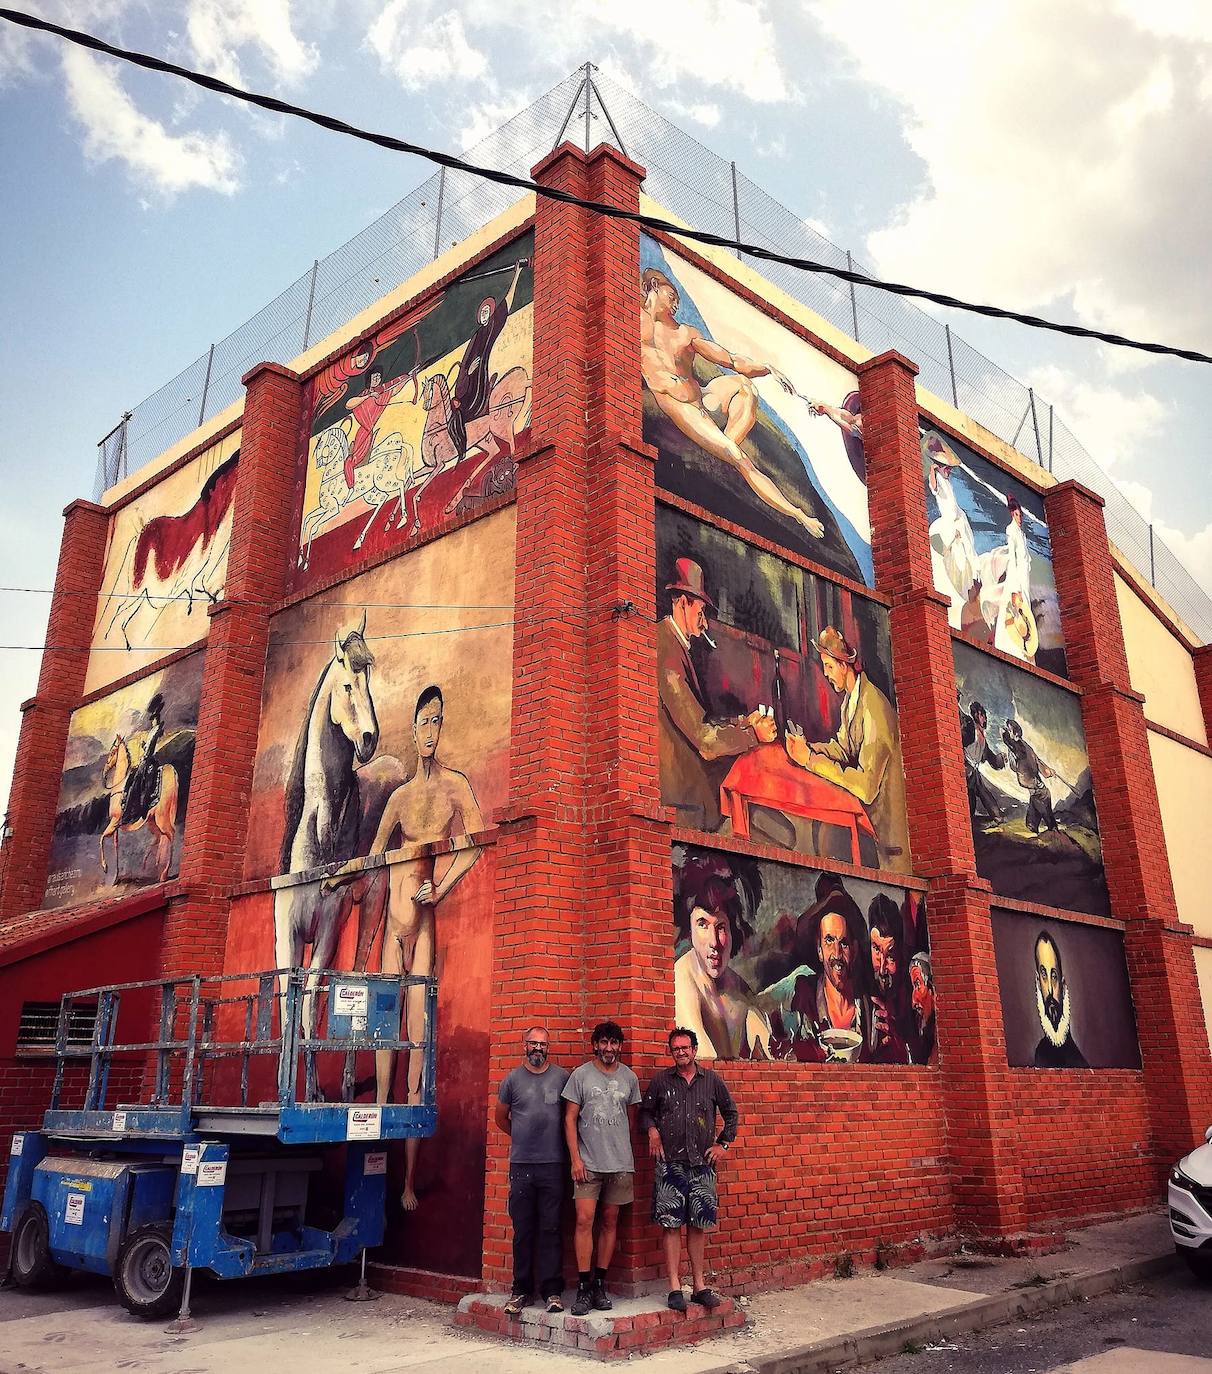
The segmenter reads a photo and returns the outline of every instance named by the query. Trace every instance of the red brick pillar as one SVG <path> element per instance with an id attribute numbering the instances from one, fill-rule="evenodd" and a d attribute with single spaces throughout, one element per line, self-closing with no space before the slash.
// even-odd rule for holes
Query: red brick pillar
<path id="1" fill-rule="evenodd" d="M 1199 1140 L 1212 1117 L 1212 1067 L 1188 928 L 1179 922 L 1166 851 L 1141 695 L 1131 689 L 1101 496 L 1068 480 L 1047 492 L 1045 498 L 1070 677 L 1083 689 L 1082 710 L 1100 831 L 1104 838 L 1103 857 L 1113 914 L 1127 923 L 1125 935 L 1157 1164 L 1164 1167 Z M 1203 701 L 1208 669 L 1197 660 Z"/>
<path id="2" fill-rule="evenodd" d="M 80 699 L 86 674 L 109 525 L 108 511 L 90 502 L 77 500 L 64 510 L 65 522 L 36 695 L 24 704 L 8 807 L 9 838 L 4 841 L 0 869 L 0 917 L 39 907 L 43 898 L 70 717 Z"/>
<path id="3" fill-rule="evenodd" d="M 1197 686 L 1202 713 L 1209 742 L 1212 743 L 1212 644 L 1205 644 L 1194 651 L 1193 656 Z"/>
<path id="4" fill-rule="evenodd" d="M 495 879 L 489 1086 L 492 1099 L 501 1080 L 521 1059 L 521 1036 L 528 1023 L 542 1021 L 550 1031 L 552 1060 L 572 1067 L 584 1057 L 583 961 L 586 936 L 584 892 L 587 860 L 583 796 L 589 730 L 585 644 L 585 572 L 587 355 L 586 213 L 538 198 L 535 223 L 532 447 L 518 469 L 510 801 L 496 816 L 503 829 L 493 850 Z M 483 1276 L 489 1287 L 505 1287 L 511 1280 L 510 1233 L 507 1211 L 508 1141 L 493 1125 L 490 1100 L 486 1170 Z M 564 143 L 535 168 L 532 175 L 545 184 L 585 195 L 585 155 Z"/>
<path id="5" fill-rule="evenodd" d="M 1022 1231 L 1027 1224 L 1021 1172 L 1017 1163 L 1013 1092 L 1007 1063 L 991 926 L 989 884 L 977 876 L 964 774 L 947 603 L 933 586 L 914 379 L 918 369 L 900 354 L 889 351 L 859 366 L 876 587 L 891 597 L 891 638 L 914 871 L 929 881 L 928 918 L 939 1002 L 939 1061 L 948 1127 L 948 1147 L 957 1224 L 986 1234 L 1005 1235 Z"/>
<path id="6" fill-rule="evenodd" d="M 198 724 L 199 745 L 192 774 L 181 875 L 188 896 L 170 906 L 163 942 L 164 976 L 220 972 L 227 930 L 228 890 L 242 878 L 250 788 L 256 749 L 270 614 L 284 592 L 287 561 L 295 542 L 291 524 L 295 483 L 299 473 L 298 453 L 302 388 L 297 375 L 275 364 L 263 363 L 244 376 L 246 392 L 225 597 L 211 611 Z"/>

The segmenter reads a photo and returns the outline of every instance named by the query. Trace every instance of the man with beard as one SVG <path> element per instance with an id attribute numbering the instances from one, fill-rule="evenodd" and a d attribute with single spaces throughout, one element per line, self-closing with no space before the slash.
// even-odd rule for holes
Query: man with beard
<path id="1" fill-rule="evenodd" d="M 911 992 L 912 1018 L 908 1044 L 911 1063 L 928 1064 L 933 1055 L 936 1043 L 935 998 L 931 957 L 925 953 L 918 953 L 910 960 L 909 973 Z"/>
<path id="2" fill-rule="evenodd" d="M 872 998 L 873 1020 L 867 1031 L 867 1057 L 871 1062 L 904 1064 L 909 1061 L 906 1034 L 910 1017 L 904 966 L 904 923 L 900 907 L 889 895 L 880 892 L 872 901 L 868 915 L 868 926 L 873 985 Z"/>
<path id="3" fill-rule="evenodd" d="M 510 1136 L 509 1213 L 513 1230 L 513 1293 L 504 1311 L 517 1317 L 537 1289 L 549 1313 L 562 1313 L 563 1274 L 561 1236 L 561 1205 L 564 1194 L 565 1154 L 562 1127 L 562 1091 L 570 1075 L 565 1068 L 549 1063 L 549 1036 L 546 1028 L 535 1024 L 523 1036 L 524 1059 L 501 1082 L 495 1112 L 496 1126 Z"/>
<path id="4" fill-rule="evenodd" d="M 1059 830 L 1050 794 L 1045 779 L 1055 776 L 1054 770 L 1041 760 L 1035 751 L 1024 739 L 1021 725 L 1014 719 L 1009 719 L 1003 728 L 1002 737 L 1009 753 L 1011 765 L 1019 783 L 1029 793 L 1025 822 L 1033 834 L 1038 834 L 1042 825 L 1045 832 Z"/>
<path id="5" fill-rule="evenodd" d="M 803 1062 L 845 1062 L 870 1060 L 868 1033 L 875 1015 L 866 988 L 865 964 L 870 967 L 866 927 L 858 906 L 840 883 L 802 917 L 797 925 L 797 944 L 814 965 L 817 972 L 798 975 L 783 1023 L 793 1058 Z"/>
<path id="6" fill-rule="evenodd" d="M 1055 1068 L 1089 1068 L 1088 1062 L 1072 1038 L 1071 1029 L 1071 1003 L 1065 978 L 1059 948 L 1054 938 L 1047 931 L 1041 931 L 1035 942 L 1034 953 L 1037 1012 L 1043 1035 L 1035 1050 L 1034 1063 L 1036 1067 Z"/>
<path id="7" fill-rule="evenodd" d="M 621 1028 L 611 1020 L 596 1025 L 590 1037 L 594 1058 L 573 1071 L 561 1092 L 565 1103 L 564 1129 L 571 1162 L 576 1216 L 575 1247 L 579 1278 L 577 1294 L 571 1310 L 574 1316 L 585 1316 L 591 1309 L 610 1310 L 613 1305 L 604 1285 L 615 1245 L 619 1208 L 634 1201 L 633 1118 L 641 1097 L 637 1077 L 620 1059 L 624 1038 Z M 594 1220 L 600 1201 L 602 1216 L 597 1242 L 597 1263 L 594 1267 Z"/>

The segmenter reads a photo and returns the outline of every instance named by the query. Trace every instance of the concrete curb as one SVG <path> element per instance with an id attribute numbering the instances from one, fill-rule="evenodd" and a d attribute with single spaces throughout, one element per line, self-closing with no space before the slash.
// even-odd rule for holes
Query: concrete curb
<path id="1" fill-rule="evenodd" d="M 859 1365 L 903 1351 L 907 1343 L 918 1345 L 1001 1324 L 1009 1320 L 1105 1293 L 1169 1269 L 1179 1261 L 1173 1251 L 1100 1270 L 1070 1276 L 1026 1289 L 1017 1289 L 966 1302 L 925 1315 L 870 1327 L 771 1354 L 742 1358 L 706 1371 L 702 1374 L 822 1374 Z"/>

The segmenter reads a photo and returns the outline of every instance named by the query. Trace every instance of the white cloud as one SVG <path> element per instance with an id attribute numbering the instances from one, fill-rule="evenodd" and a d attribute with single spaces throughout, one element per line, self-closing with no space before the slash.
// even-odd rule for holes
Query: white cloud
<path id="1" fill-rule="evenodd" d="M 294 32 L 291 0 L 189 0 L 187 15 L 187 36 L 195 59 L 202 68 L 233 84 L 243 84 L 239 55 L 243 48 L 253 48 L 268 65 L 277 80 L 288 83 L 297 81 L 314 71 L 318 62 L 318 53 L 314 47 L 301 41 Z"/>
<path id="2" fill-rule="evenodd" d="M 1157 437 L 1170 418 L 1170 409 L 1161 399 L 1142 388 L 1129 391 L 1122 387 L 1094 382 L 1054 365 L 1046 365 L 1030 371 L 1024 380 L 1034 388 L 1038 400 L 1049 402 L 1099 465 L 1105 469 L 1122 468 L 1155 452 Z"/>
<path id="3" fill-rule="evenodd" d="M 1098 0 L 1018 0 L 1016 4 L 972 5 L 963 0 L 907 0 L 882 7 L 879 24 L 855 25 L 853 6 L 840 0 L 809 0 L 808 9 L 848 57 L 857 76 L 901 106 L 905 140 L 924 163 L 924 183 L 891 224 L 871 236 L 868 246 L 884 274 L 1024 308 L 1068 301 L 1083 322 L 1161 341 L 1198 346 L 1212 337 L 1212 284 L 1207 273 L 1183 269 L 1206 258 L 1206 225 L 1212 217 L 1212 179 L 1202 173 L 1212 136 L 1212 6 L 1173 0 L 1156 5 Z"/>
<path id="4" fill-rule="evenodd" d="M 706 128 L 715 128 L 720 122 L 722 113 L 718 104 L 711 102 L 695 102 L 687 104 L 670 97 L 665 103 L 668 110 L 676 118 L 690 119 Z"/>
<path id="5" fill-rule="evenodd" d="M 390 0 L 367 31 L 367 43 L 377 55 L 384 71 L 395 76 L 407 90 L 420 90 L 437 83 L 483 79 L 489 73 L 485 55 L 469 43 L 459 13 L 455 11 L 435 12 L 428 4 L 416 5 L 407 0 Z"/>
<path id="6" fill-rule="evenodd" d="M 238 189 L 240 160 L 225 134 L 170 134 L 162 124 L 140 112 L 123 88 L 113 67 L 76 48 L 65 48 L 62 59 L 69 109 L 84 131 L 83 149 L 86 157 L 99 162 L 115 159 L 125 164 L 135 180 L 168 197 L 197 186 L 230 195 Z"/>
<path id="7" fill-rule="evenodd" d="M 1146 522 L 1152 523 L 1155 538 L 1161 542 L 1204 590 L 1212 594 L 1212 522 L 1189 534 L 1153 516 L 1154 493 L 1146 484 L 1126 479 L 1117 483 L 1126 498 Z M 1159 564 L 1159 577 L 1167 565 Z M 1165 596 L 1167 588 L 1163 585 L 1158 588 Z M 1147 576 L 1150 569 L 1146 567 L 1140 570 Z"/>
<path id="8" fill-rule="evenodd" d="M 463 114 L 463 122 L 455 137 L 455 146 L 463 150 L 470 150 L 494 133 L 533 101 L 533 94 L 521 91 L 510 91 L 498 98 L 479 101 L 467 106 Z M 534 161 L 540 160 L 537 152 Z"/>

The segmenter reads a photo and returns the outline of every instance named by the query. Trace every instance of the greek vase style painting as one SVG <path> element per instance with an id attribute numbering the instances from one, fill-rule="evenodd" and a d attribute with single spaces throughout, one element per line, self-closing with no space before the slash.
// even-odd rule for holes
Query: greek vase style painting
<path id="1" fill-rule="evenodd" d="M 311 381 L 297 556 L 291 582 L 296 590 L 350 566 L 362 556 L 400 548 L 406 541 L 514 489 L 517 452 L 529 423 L 533 344 L 533 233 L 526 233 L 448 285 L 424 297 L 320 371 Z"/>
<path id="2" fill-rule="evenodd" d="M 658 449 L 657 481 L 664 488 L 855 581 L 872 586 L 872 558 L 858 385 L 856 376 L 691 263 L 665 252 L 655 239 L 641 235 L 640 320 L 644 439 Z"/>
<path id="3" fill-rule="evenodd" d="M 204 653 L 197 652 L 81 708 L 72 714 L 56 815 L 44 906 L 73 905 L 128 893 L 133 888 L 168 880 L 178 874 L 196 738 Z"/>
<path id="4" fill-rule="evenodd" d="M 1007 1059 L 1010 1066 L 1034 1068 L 1141 1068 L 1141 1059 L 1122 932 L 1112 929 L 994 909 L 992 916 L 995 953 L 1005 1029 Z"/>
<path id="5" fill-rule="evenodd" d="M 240 439 L 238 429 L 116 511 L 111 520 L 84 691 L 89 694 L 207 636 L 209 607 L 224 595 Z"/>
<path id="6" fill-rule="evenodd" d="M 1110 914 L 1101 843 L 1079 698 L 1064 688 L 963 643 L 953 643 L 964 767 L 978 871 L 1001 895 L 1094 914 Z"/>
<path id="7" fill-rule="evenodd" d="M 805 853 L 898 873 L 911 871 L 903 766 L 894 694 L 888 616 L 885 607 L 662 505 L 657 514 L 657 598 L 658 741 L 662 797 L 684 827 L 760 840 Z"/>
<path id="8" fill-rule="evenodd" d="M 922 422 L 921 439 L 934 584 L 949 601 L 949 622 L 968 636 L 1064 677 L 1067 670 L 1049 531 L 1040 494 L 972 450 L 967 445 Z"/>
<path id="9" fill-rule="evenodd" d="M 937 1048 L 934 979 L 923 894 L 847 876 L 686 845 L 673 846 L 675 1024 L 695 1030 L 703 1057 L 773 1059 L 815 1063 L 930 1064 Z"/>

